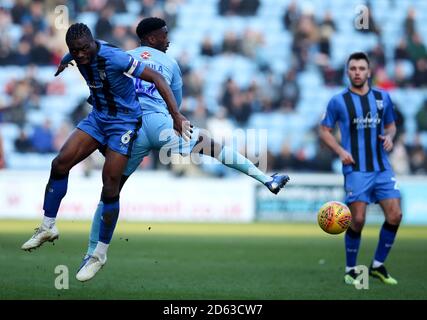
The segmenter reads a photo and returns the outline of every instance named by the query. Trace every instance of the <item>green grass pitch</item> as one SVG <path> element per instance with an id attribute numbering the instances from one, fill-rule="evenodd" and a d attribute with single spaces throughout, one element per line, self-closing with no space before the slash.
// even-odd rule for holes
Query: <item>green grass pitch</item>
<path id="1" fill-rule="evenodd" d="M 29 238 L 39 221 L 0 220 L 0 299 L 193 299 L 240 299 L 271 300 L 309 299 L 427 299 L 427 227 L 402 226 L 386 264 L 390 272 L 400 282 L 396 287 L 385 286 L 376 279 L 370 278 L 368 290 L 358 290 L 343 283 L 344 253 L 343 235 L 327 235 L 315 224 L 276 223 L 232 224 L 134 223 L 119 221 L 109 252 L 107 263 L 94 279 L 85 283 L 78 282 L 74 276 L 86 249 L 89 226 L 88 222 L 59 221 L 60 238 L 53 246 L 50 242 L 30 253 L 20 250 L 21 244 Z M 358 264 L 369 265 L 374 253 L 378 237 L 379 226 L 373 225 L 364 229 Z M 57 290 L 54 285 L 56 276 L 55 269 L 56 265 L 66 265 L 69 271 L 69 289 Z"/>

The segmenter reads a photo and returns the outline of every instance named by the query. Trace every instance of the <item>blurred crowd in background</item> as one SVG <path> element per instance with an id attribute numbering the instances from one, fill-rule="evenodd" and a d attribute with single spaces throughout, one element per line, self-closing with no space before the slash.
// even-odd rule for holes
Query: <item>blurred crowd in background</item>
<path id="1" fill-rule="evenodd" d="M 320 91 L 325 89 L 338 94 L 346 85 L 345 60 L 333 64 L 334 34 L 341 31 L 333 7 L 318 14 L 313 10 L 308 10 L 296 1 L 276 1 L 280 16 L 280 32 L 277 36 L 290 37 L 289 47 L 275 49 L 289 52 L 284 70 L 277 70 L 264 53 L 268 35 L 262 28 L 244 28 L 242 32 L 235 32 L 231 27 L 220 36 L 212 37 L 212 32 L 204 34 L 200 39 L 197 52 L 190 53 L 185 50 L 170 52 L 180 65 L 184 81 L 182 111 L 195 125 L 213 131 L 226 130 L 232 128 L 252 128 L 251 119 L 260 114 L 279 114 L 284 117 L 283 127 L 287 127 L 286 117 L 299 112 L 303 90 Z M 136 24 L 144 17 L 155 16 L 165 19 L 169 28 L 172 47 L 181 27 L 179 18 L 181 9 L 195 2 L 188 0 L 147 0 L 135 1 L 113 0 L 31 1 L 6 1 L 0 7 L 0 134 L 2 125 L 14 124 L 18 129 L 14 135 L 0 136 L 0 167 L 14 167 L 7 160 L 7 152 L 18 154 L 51 154 L 57 152 L 73 128 L 91 109 L 83 96 L 61 122 L 49 118 L 49 113 L 42 121 L 34 122 L 27 118 L 29 111 L 42 109 L 40 101 L 43 97 L 53 95 L 67 99 L 69 84 L 59 78 L 43 81 L 38 76 L 40 68 L 50 67 L 53 71 L 67 49 L 64 41 L 66 29 L 55 28 L 55 6 L 66 5 L 69 13 L 70 24 L 89 14 L 97 16 L 91 28 L 96 38 L 105 40 L 125 50 L 132 49 L 140 45 L 135 33 Z M 408 140 L 405 123 L 408 118 L 401 101 L 395 101 L 398 130 L 393 151 L 390 156 L 396 172 L 400 174 L 427 174 L 427 166 L 427 97 L 427 49 L 418 27 L 416 6 L 419 2 L 414 0 L 414 7 L 408 6 L 400 26 L 400 39 L 394 39 L 394 48 L 384 47 L 387 40 L 369 2 L 364 2 L 370 10 L 369 28 L 356 31 L 376 38 L 376 43 L 368 51 L 373 72 L 372 85 L 390 91 L 393 100 L 393 89 L 410 89 L 424 98 L 414 107 L 415 132 Z M 276 150 L 266 150 L 268 171 L 281 170 L 315 172 L 336 172 L 337 157 L 318 140 L 315 124 L 296 133 L 304 136 L 304 142 L 294 147 L 286 135 Z M 217 57 L 242 57 L 253 64 L 257 77 L 242 84 L 232 76 L 224 77 L 213 101 L 207 101 L 205 84 L 211 76 L 195 63 L 195 55 L 208 63 Z M 249 19 L 258 15 L 263 4 L 263 0 L 219 0 L 214 3 L 217 18 L 238 17 Z M 312 85 L 303 81 L 302 74 L 314 71 L 321 79 L 320 87 L 305 87 Z M 159 168 L 158 156 L 154 153 L 141 165 L 141 169 Z M 138 17 L 131 23 L 119 23 L 114 17 L 131 12 Z M 25 70 L 25 76 L 18 77 L 5 71 L 7 66 L 17 66 Z M 319 115 L 324 111 L 326 104 L 322 102 L 315 106 Z M 391 7 L 398 11 L 397 1 L 383 0 Z M 4 148 L 7 139 L 13 139 L 11 148 Z"/>

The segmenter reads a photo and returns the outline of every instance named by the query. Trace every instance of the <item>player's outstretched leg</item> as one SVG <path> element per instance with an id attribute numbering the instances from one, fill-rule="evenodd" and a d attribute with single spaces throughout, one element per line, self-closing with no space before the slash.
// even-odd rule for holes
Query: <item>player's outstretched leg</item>
<path id="1" fill-rule="evenodd" d="M 68 174 L 64 175 L 56 175 L 51 172 L 50 178 L 46 187 L 45 191 L 44 204 L 43 208 L 45 212 L 42 223 L 36 230 L 32 237 L 22 245 L 21 249 L 29 251 L 40 246 L 47 241 L 53 242 L 55 240 L 59 238 L 59 233 L 55 225 L 56 216 L 62 199 L 66 194 L 68 182 Z"/>
<path id="2" fill-rule="evenodd" d="M 205 134 L 201 134 L 197 143 L 193 150 L 202 154 L 215 158 L 226 166 L 237 170 L 257 180 L 266 186 L 272 193 L 277 194 L 286 184 L 290 179 L 288 175 L 280 175 L 276 173 L 272 176 L 268 176 L 256 167 L 251 161 L 235 150 L 227 146 L 222 146 L 215 142 Z"/>
<path id="3" fill-rule="evenodd" d="M 81 269 L 88 261 L 92 256 L 95 250 L 98 243 L 99 238 L 100 226 L 102 217 L 103 207 L 103 203 L 101 200 L 98 205 L 92 221 L 91 229 L 89 237 L 88 246 L 86 254 L 85 254 L 81 263 L 77 271 L 77 274 Z"/>

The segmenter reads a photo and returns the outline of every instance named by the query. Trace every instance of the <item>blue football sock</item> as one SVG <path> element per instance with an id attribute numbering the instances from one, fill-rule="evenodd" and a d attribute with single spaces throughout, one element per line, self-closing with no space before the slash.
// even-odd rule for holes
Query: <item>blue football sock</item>
<path id="1" fill-rule="evenodd" d="M 265 174 L 261 171 L 248 159 L 242 155 L 238 152 L 227 146 L 223 146 L 223 147 L 217 159 L 222 163 L 227 166 L 234 169 L 238 170 L 243 173 L 254 178 L 263 184 L 271 180 L 271 177 Z"/>
<path id="2" fill-rule="evenodd" d="M 354 231 L 350 228 L 348 228 L 345 234 L 345 238 L 346 260 L 346 266 L 351 268 L 356 266 L 356 262 L 359 249 L 361 240 L 361 232 L 356 232 Z"/>
<path id="3" fill-rule="evenodd" d="M 66 194 L 67 190 L 68 180 L 68 175 L 54 175 L 52 172 L 45 190 L 44 203 L 43 205 L 44 215 L 51 218 L 56 218 L 61 201 Z"/>
<path id="4" fill-rule="evenodd" d="M 102 201 L 100 201 L 98 205 L 92 221 L 91 229 L 89 239 L 88 247 L 87 251 L 87 255 L 92 255 L 95 249 L 98 242 L 99 237 L 101 220 L 102 216 L 103 208 L 104 206 Z"/>
<path id="5" fill-rule="evenodd" d="M 392 225 L 385 221 L 380 231 L 378 246 L 377 246 L 375 254 L 375 260 L 383 263 L 386 259 L 390 251 L 394 241 L 399 225 Z"/>
<path id="6" fill-rule="evenodd" d="M 100 241 L 106 244 L 109 244 L 112 238 L 119 214 L 119 196 L 112 198 L 103 197 L 102 200 L 104 204 L 102 212 L 102 218 L 100 222 L 99 241 Z"/>

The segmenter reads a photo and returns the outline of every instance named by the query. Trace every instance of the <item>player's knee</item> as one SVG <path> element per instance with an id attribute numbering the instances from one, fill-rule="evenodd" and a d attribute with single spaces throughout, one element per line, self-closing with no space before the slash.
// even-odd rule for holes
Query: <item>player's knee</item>
<path id="1" fill-rule="evenodd" d="M 113 197 L 119 194 L 120 186 L 120 182 L 121 176 L 116 177 L 116 176 L 107 175 L 103 177 L 104 184 L 103 182 L 103 194 L 107 197 Z"/>
<path id="2" fill-rule="evenodd" d="M 54 174 L 59 175 L 63 175 L 67 174 L 70 170 L 69 166 L 62 156 L 61 155 L 57 155 L 53 160 L 51 164 L 51 172 Z"/>
<path id="3" fill-rule="evenodd" d="M 388 223 L 390 223 L 392 225 L 399 225 L 401 222 L 402 218 L 402 214 L 400 210 L 397 210 L 388 215 Z"/>
<path id="4" fill-rule="evenodd" d="M 357 232 L 360 232 L 362 230 L 365 223 L 365 218 L 362 216 L 355 216 L 357 217 L 353 217 L 352 222 L 352 229 Z"/>

